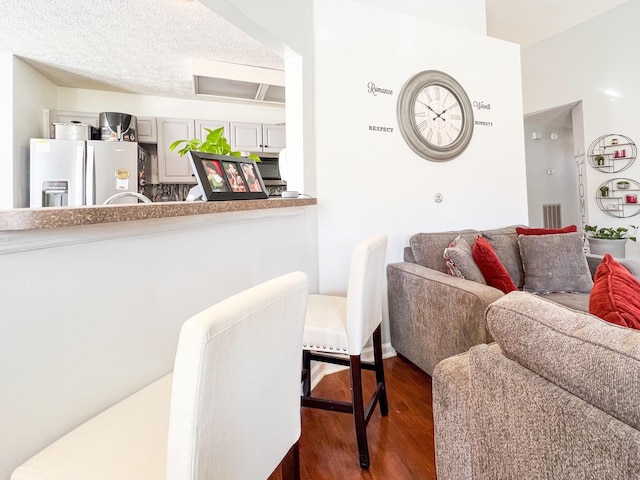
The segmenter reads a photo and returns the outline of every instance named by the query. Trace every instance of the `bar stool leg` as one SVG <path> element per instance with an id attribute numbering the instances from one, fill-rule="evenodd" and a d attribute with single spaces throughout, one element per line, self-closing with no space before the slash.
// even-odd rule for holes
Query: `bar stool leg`
<path id="1" fill-rule="evenodd" d="M 302 384 L 303 396 L 309 396 L 311 388 L 311 362 L 310 358 L 311 356 L 311 352 L 307 350 L 303 350 L 303 361 L 302 365 L 303 371 L 303 382 Z"/>
<path id="2" fill-rule="evenodd" d="M 381 330 L 381 325 L 379 325 L 373 335 L 373 341 L 374 357 L 376 380 L 378 386 L 382 386 L 379 398 L 380 411 L 382 416 L 387 416 L 389 411 L 385 379 L 384 376 L 383 360 L 382 355 Z"/>
<path id="3" fill-rule="evenodd" d="M 359 355 L 350 355 L 350 362 L 351 384 L 353 412 L 355 424 L 356 436 L 359 453 L 359 459 L 361 468 L 365 469 L 369 468 L 370 462 L 366 430 L 366 424 L 362 389 L 361 360 Z"/>

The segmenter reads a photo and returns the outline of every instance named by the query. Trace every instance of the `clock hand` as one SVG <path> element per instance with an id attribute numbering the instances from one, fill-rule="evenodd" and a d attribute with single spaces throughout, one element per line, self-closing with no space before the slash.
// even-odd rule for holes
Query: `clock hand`
<path id="1" fill-rule="evenodd" d="M 438 116 L 439 116 L 429 105 L 418 100 L 415 102 L 419 103 L 424 106 Z"/>
<path id="2" fill-rule="evenodd" d="M 450 109 L 455 107 L 459 105 L 456 103 L 452 105 L 447 108 L 441 112 L 441 115 L 445 113 L 446 111 L 450 110 Z"/>

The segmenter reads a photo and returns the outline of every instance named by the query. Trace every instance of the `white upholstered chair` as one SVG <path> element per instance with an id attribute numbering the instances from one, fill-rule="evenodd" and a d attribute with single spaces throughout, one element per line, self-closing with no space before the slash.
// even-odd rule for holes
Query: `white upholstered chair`
<path id="1" fill-rule="evenodd" d="M 283 459 L 283 478 L 299 478 L 298 442 L 300 435 L 300 348 L 308 292 L 306 275 L 299 272 L 280 277 L 231 297 L 190 318 L 182 328 L 173 372 L 103 412 L 64 436 L 17 468 L 11 480 L 43 480 L 255 480 L 268 478 Z M 256 404 L 255 392 L 261 392 L 259 409 Z"/>
<path id="2" fill-rule="evenodd" d="M 305 407 L 317 408 L 353 414 L 359 453 L 360 467 L 368 470 L 370 463 L 366 429 L 377 402 L 384 417 L 388 414 L 388 407 L 382 357 L 381 332 L 382 310 L 382 286 L 387 244 L 387 235 L 376 235 L 359 244 L 355 249 L 352 256 L 346 297 L 327 295 L 309 295 L 303 341 L 303 391 L 301 404 Z M 311 360 L 350 366 L 352 401 L 348 403 L 315 397 L 311 394 Z M 376 389 L 366 409 L 364 405 L 361 369 L 374 370 L 376 377 Z M 374 360 L 373 364 L 361 362 L 361 354 L 366 344 L 372 337 Z"/>

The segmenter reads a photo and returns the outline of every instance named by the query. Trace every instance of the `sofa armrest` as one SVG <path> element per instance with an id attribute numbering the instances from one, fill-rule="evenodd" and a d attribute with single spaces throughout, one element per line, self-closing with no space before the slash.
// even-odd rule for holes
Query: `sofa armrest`
<path id="1" fill-rule="evenodd" d="M 470 389 L 468 352 L 444 360 L 435 367 L 432 380 L 435 455 L 438 480 L 470 480 L 472 476 L 470 443 L 469 438 L 469 423 L 468 400 Z"/>
<path id="2" fill-rule="evenodd" d="M 634 276 L 640 280 L 640 262 L 633 260 L 624 258 L 620 258 L 614 257 L 615 260 L 622 265 Z M 601 262 L 603 258 L 603 255 L 600 255 L 587 253 L 585 254 L 592 276 L 593 277 L 598 266 Z"/>
<path id="3" fill-rule="evenodd" d="M 637 479 L 640 474 L 640 432 L 564 389 L 503 355 L 500 351 L 480 344 L 468 353 L 469 399 L 466 409 L 468 440 L 470 445 L 473 480 L 509 478 L 518 479 L 561 479 L 566 480 Z M 585 370 L 595 357 L 584 356 Z M 545 345 L 546 349 L 554 351 L 553 347 Z M 557 352 L 560 360 L 563 352 Z"/>
<path id="4" fill-rule="evenodd" d="M 403 356 L 431 375 L 436 364 L 446 358 L 466 351 L 475 344 L 490 343 L 492 339 L 486 327 L 484 312 L 487 306 L 504 295 L 501 291 L 492 287 L 450 275 L 416 264 L 404 262 L 387 265 L 390 334 L 393 347 Z"/>

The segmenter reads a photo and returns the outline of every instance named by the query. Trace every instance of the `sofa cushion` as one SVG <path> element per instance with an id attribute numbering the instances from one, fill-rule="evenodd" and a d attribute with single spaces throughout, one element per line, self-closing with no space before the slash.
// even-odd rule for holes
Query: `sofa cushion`
<path id="1" fill-rule="evenodd" d="M 482 272 L 476 263 L 472 255 L 472 248 L 465 239 L 460 235 L 444 250 L 443 257 L 449 274 L 477 282 L 483 284 L 487 284 Z"/>
<path id="2" fill-rule="evenodd" d="M 571 225 L 561 228 L 536 228 L 520 227 L 516 227 L 516 233 L 519 235 L 538 235 L 557 234 L 577 232 L 577 225 Z"/>
<path id="3" fill-rule="evenodd" d="M 474 242 L 478 232 L 475 230 L 469 230 L 452 231 L 433 233 L 419 233 L 410 237 L 409 243 L 415 259 L 418 264 L 446 273 L 447 272 L 443 256 L 444 251 L 459 234 L 470 244 Z"/>
<path id="4" fill-rule="evenodd" d="M 609 322 L 631 328 L 640 329 L 640 281 L 633 276 L 626 268 L 616 261 L 607 253 L 598 267 L 594 279 L 594 286 L 591 292 L 589 306 L 589 312 Z"/>
<path id="5" fill-rule="evenodd" d="M 640 410 L 637 406 L 640 390 L 640 332 L 605 322 L 594 316 L 567 308 L 523 292 L 513 292 L 493 302 L 486 310 L 486 319 L 489 330 L 505 355 L 525 367 L 636 429 L 640 429 Z"/>
<path id="6" fill-rule="evenodd" d="M 590 292 L 593 286 L 593 282 L 586 258 L 582 250 L 582 235 L 576 232 L 574 233 L 539 235 L 519 235 L 518 240 L 525 276 L 525 280 L 523 290 L 532 293 L 570 292 Z"/>
<path id="7" fill-rule="evenodd" d="M 589 307 L 590 293 L 550 293 L 548 294 L 540 294 L 542 298 L 567 307 L 571 309 L 587 313 L 589 312 Z"/>
<path id="8" fill-rule="evenodd" d="M 516 226 L 511 226 L 498 229 L 488 230 L 482 232 L 482 234 L 489 242 L 492 246 L 496 254 L 508 272 L 513 281 L 518 288 L 522 288 L 524 284 L 524 276 L 522 262 L 517 241 Z"/>
<path id="9" fill-rule="evenodd" d="M 498 257 L 489 241 L 482 236 L 479 235 L 471 250 L 473 257 L 483 276 L 487 284 L 506 293 L 516 290 L 518 289 L 506 269 Z"/>

